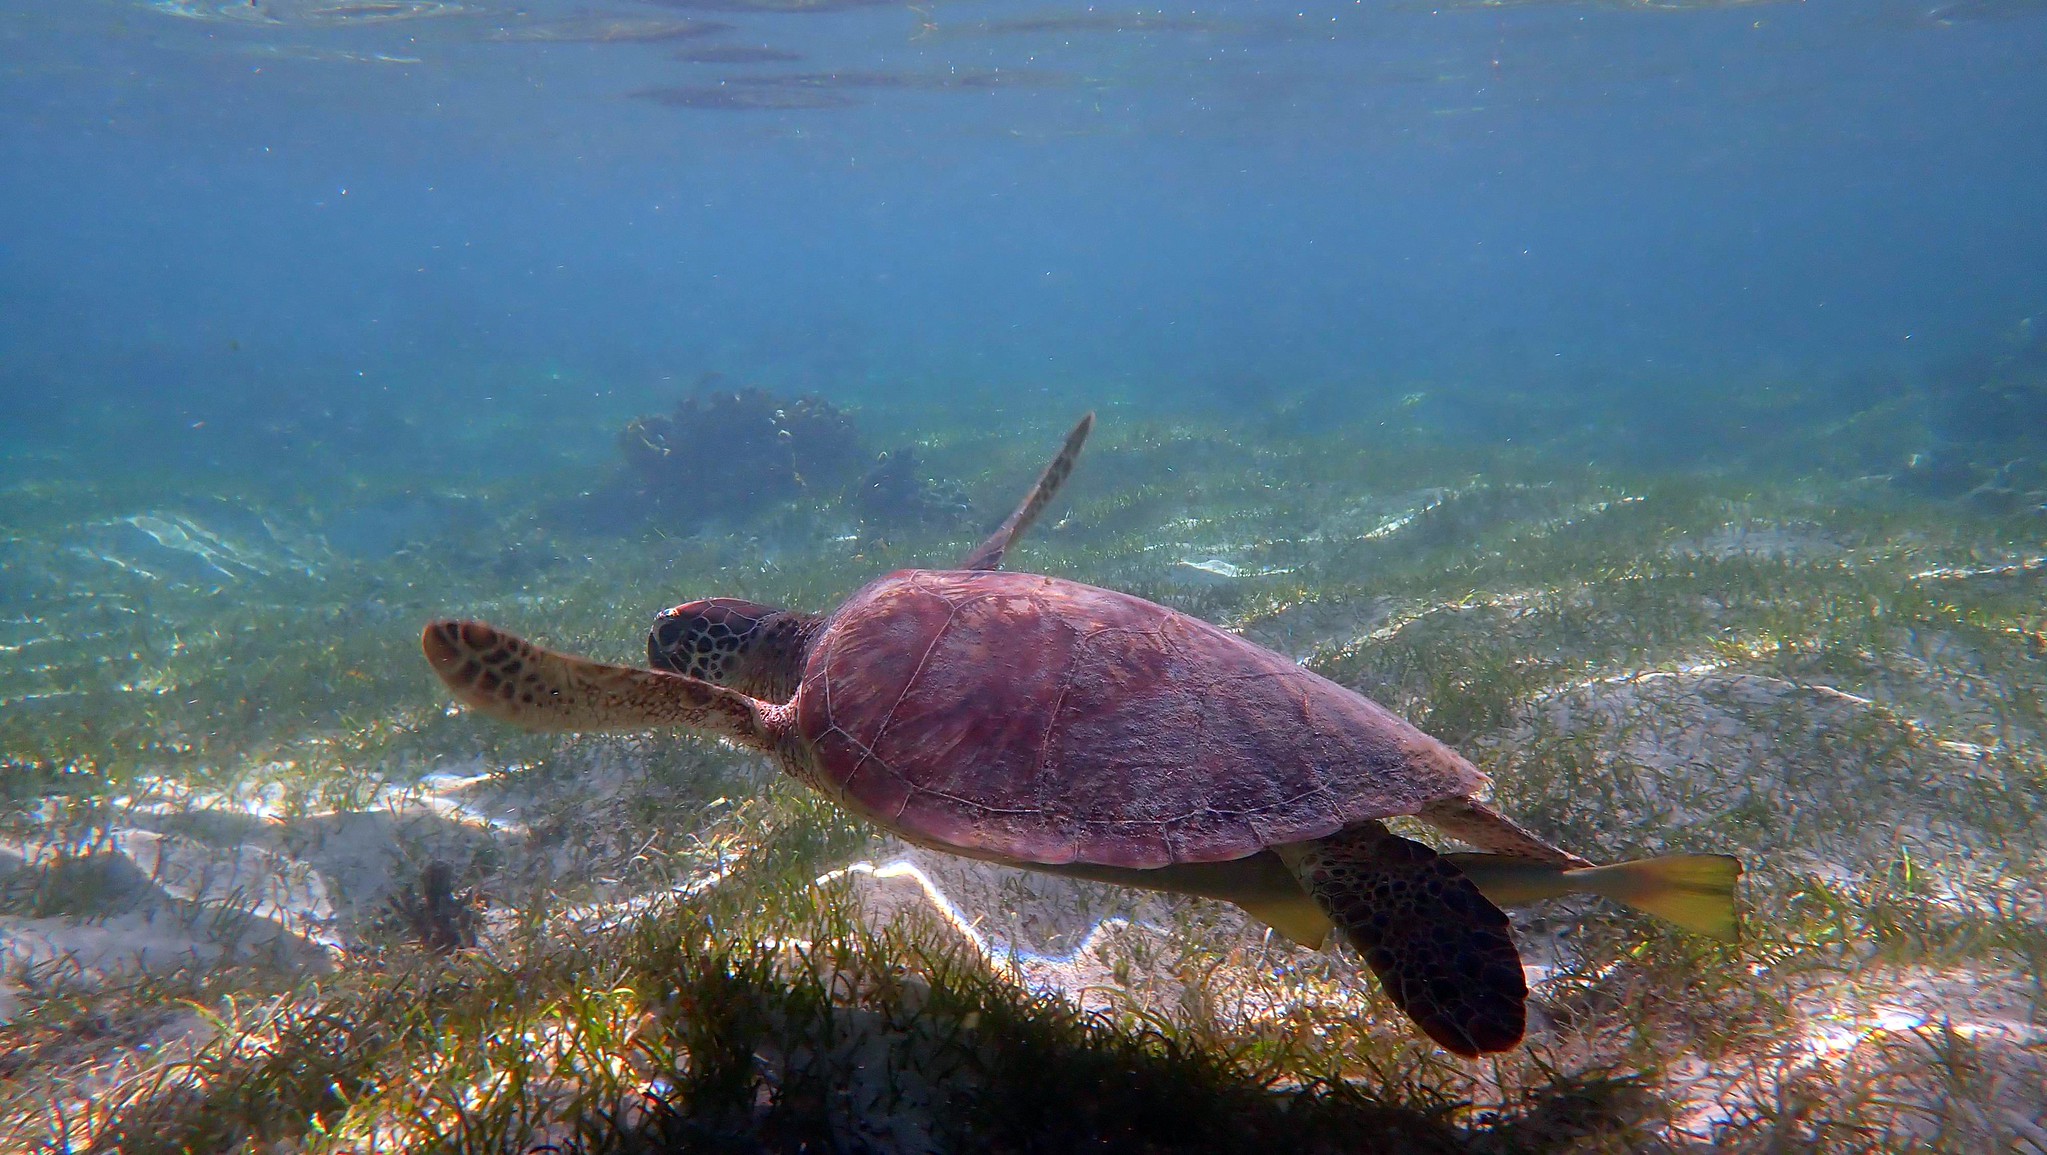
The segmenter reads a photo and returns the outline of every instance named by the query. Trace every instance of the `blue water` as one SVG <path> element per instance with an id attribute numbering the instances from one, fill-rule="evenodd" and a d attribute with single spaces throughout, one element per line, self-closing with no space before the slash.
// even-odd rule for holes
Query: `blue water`
<path id="1" fill-rule="evenodd" d="M 1918 388 L 1956 358 L 1997 355 L 2047 298 L 2047 5 L 2016 0 L 1753 4 L 1648 10 L 1627 4 L 1232 3 L 1169 8 L 1006 0 L 820 11 L 690 10 L 629 0 L 345 4 L 303 0 L 7 0 L 0 33 L 0 438 L 45 470 L 119 447 L 112 467 L 210 464 L 262 452 L 257 425 L 323 428 L 327 449 L 374 459 L 392 417 L 472 426 L 534 418 L 599 445 L 622 417 L 674 398 L 706 371 L 858 405 L 1008 405 L 1120 399 L 1207 410 L 1301 402 L 1318 411 L 1444 385 L 1649 407 L 1678 394 L 1803 382 L 1840 400 Z M 766 45 L 799 60 L 693 64 L 677 53 Z"/>

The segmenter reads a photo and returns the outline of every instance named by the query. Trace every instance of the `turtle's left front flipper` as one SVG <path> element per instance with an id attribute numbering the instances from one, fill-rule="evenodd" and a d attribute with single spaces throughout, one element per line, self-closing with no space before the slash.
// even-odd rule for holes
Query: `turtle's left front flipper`
<path id="1" fill-rule="evenodd" d="M 1394 835 L 1378 822 L 1359 824 L 1322 840 L 1280 849 L 1302 884 L 1366 959 L 1390 997 L 1421 1029 L 1446 1049 L 1467 1057 L 1510 1049 L 1524 1036 L 1526 985 L 1507 917 L 1463 873 L 1424 844 Z"/>
<path id="2" fill-rule="evenodd" d="M 553 651 L 481 622 L 446 620 L 427 624 L 422 635 L 422 650 L 438 676 L 466 706 L 532 730 L 629 731 L 681 726 L 720 735 L 751 748 L 773 751 L 790 715 L 788 707 L 766 703 L 696 678 L 660 671 L 611 665 Z"/>

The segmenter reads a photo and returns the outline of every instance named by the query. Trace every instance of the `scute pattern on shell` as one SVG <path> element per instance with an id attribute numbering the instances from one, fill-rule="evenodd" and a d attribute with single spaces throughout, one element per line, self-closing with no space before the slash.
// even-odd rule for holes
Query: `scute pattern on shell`
<path id="1" fill-rule="evenodd" d="M 1358 821 L 1412 813 L 1435 799 L 1472 793 L 1487 781 L 1469 762 L 1380 706 L 1281 657 L 1187 615 L 1132 596 L 1046 576 L 1002 572 L 900 571 L 870 584 L 840 608 L 812 649 L 795 706 L 819 785 L 856 810 L 916 841 L 1021 862 L 1147 867 L 1236 859 L 1271 845 L 1322 837 Z"/>

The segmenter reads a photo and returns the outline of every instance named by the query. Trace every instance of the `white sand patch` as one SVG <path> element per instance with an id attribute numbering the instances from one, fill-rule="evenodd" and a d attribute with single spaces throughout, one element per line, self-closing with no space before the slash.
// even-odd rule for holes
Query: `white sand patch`
<path id="1" fill-rule="evenodd" d="M 96 830 L 86 842 L 56 838 L 0 840 L 0 874 L 26 887 L 27 872 L 88 871 L 91 877 L 62 882 L 62 911 L 43 917 L 0 917 L 0 1022 L 15 1016 L 34 986 L 32 971 L 94 983 L 118 972 L 212 965 L 226 958 L 262 957 L 290 969 L 317 972 L 344 961 L 348 944 L 388 898 L 416 880 L 421 865 L 438 857 L 463 863 L 501 842 L 510 853 L 531 842 L 523 822 L 488 803 L 492 774 L 437 774 L 410 786 L 386 786 L 372 795 L 373 809 L 294 812 L 279 781 L 293 768 L 278 765 L 235 791 L 200 791 L 171 780 L 147 780 L 112 806 L 126 823 Z M 51 876 L 34 883 L 44 889 L 56 884 Z"/>
<path id="2" fill-rule="evenodd" d="M 1669 553 L 1683 557 L 1701 557 L 1719 560 L 1740 557 L 1763 559 L 1812 561 L 1838 556 L 1847 551 L 1842 545 L 1828 536 L 1819 525 L 1767 523 L 1735 521 L 1703 534 L 1683 537 L 1671 543 Z"/>
<path id="3" fill-rule="evenodd" d="M 153 967 L 160 969 L 212 964 L 225 950 L 207 937 L 193 934 L 183 921 L 160 910 L 139 911 L 92 923 L 62 917 L 36 918 L 0 916 L 0 1025 L 16 1019 L 27 993 L 52 977 L 92 984 L 118 973 Z"/>
<path id="4" fill-rule="evenodd" d="M 1976 578 L 2014 576 L 2030 573 L 2047 567 L 2047 556 L 2016 557 L 2007 561 L 1988 564 L 1937 566 L 1918 571 L 1911 575 L 1914 580 L 1966 580 Z"/>
<path id="5" fill-rule="evenodd" d="M 1365 978 L 1347 955 L 1298 948 L 1229 905 L 1086 881 L 967 859 L 893 842 L 885 859 L 859 862 L 820 878 L 821 883 L 844 880 L 852 885 L 854 901 L 869 925 L 924 919 L 958 937 L 996 971 L 1032 990 L 1060 996 L 1089 1010 L 1142 1009 L 1174 1016 L 1197 1006 L 1215 1022 L 1239 1024 L 1284 1016 L 1303 1003 L 1363 1007 Z"/>
<path id="6" fill-rule="evenodd" d="M 1776 1049 L 1736 1065 L 1686 1061 L 1673 1071 L 1672 1085 L 1686 1100 L 1675 1129 L 1682 1137 L 1704 1142 L 1731 1140 L 1754 1122 L 1784 1114 L 1783 1103 L 1804 1098 L 1842 1104 L 1881 1098 L 1894 1143 L 1920 1148 L 1941 1139 L 1945 1149 L 2047 1153 L 2047 1027 L 2036 1021 L 2030 978 L 2007 973 L 1910 968 L 1864 973 L 1798 999 L 1799 1024 Z"/>
<path id="7" fill-rule="evenodd" d="M 1598 832 L 1649 832 L 1709 846 L 1731 841 L 1762 870 L 1800 870 L 1852 879 L 1882 875 L 1910 861 L 1929 897 L 1972 911 L 2047 918 L 2047 903 L 2028 864 L 2039 860 L 2047 828 L 2001 801 L 2026 788 L 2007 763 L 1975 756 L 1865 697 L 1833 689 L 1701 665 L 1594 679 L 1546 695 L 1529 705 L 1522 722 L 1489 744 L 1501 754 L 1503 780 L 1525 765 L 1550 799 L 1578 815 L 1571 825 Z"/>
<path id="8" fill-rule="evenodd" d="M 1363 600 L 1323 599 L 1307 597 L 1227 625 L 1251 641 L 1302 663 L 1323 654 L 1339 650 L 1387 623 L 1399 606 L 1391 597 L 1376 597 Z"/>
<path id="9" fill-rule="evenodd" d="M 1385 498 L 1363 495 L 1351 500 L 1321 523 L 1305 540 L 1313 542 L 1344 542 L 1362 540 L 1378 540 L 1392 537 L 1408 527 L 1419 517 L 1455 496 L 1457 491 L 1448 488 L 1433 487 L 1396 494 Z"/>
<path id="10" fill-rule="evenodd" d="M 253 845 L 218 848 L 186 838 L 137 828 L 112 828 L 92 842 L 91 853 L 126 859 L 147 882 L 174 899 L 273 922 L 281 931 L 329 949 L 338 947 L 330 932 L 335 915 L 323 881 L 304 864 Z M 18 856 L 25 868 L 53 867 L 76 852 L 42 843 L 0 843 L 0 848 Z"/>
<path id="11" fill-rule="evenodd" d="M 1258 566 L 1239 565 L 1217 556 L 1199 560 L 1183 559 L 1175 561 L 1168 571 L 1168 578 L 1176 584 L 1194 587 L 1211 587 L 1226 586 L 1247 580 L 1294 573 L 1292 567 Z"/>

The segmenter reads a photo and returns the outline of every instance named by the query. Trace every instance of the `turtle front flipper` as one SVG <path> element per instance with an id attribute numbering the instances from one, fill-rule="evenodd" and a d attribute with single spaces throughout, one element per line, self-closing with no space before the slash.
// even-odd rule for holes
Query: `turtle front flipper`
<path id="1" fill-rule="evenodd" d="M 1432 1040 L 1466 1058 L 1509 1049 L 1521 1040 L 1525 1027 L 1526 985 L 1507 917 L 1460 870 L 1423 844 L 1393 834 L 1377 821 L 1355 825 L 1327 838 L 1280 850 L 1301 882 L 1364 957 L 1391 998 Z"/>
<path id="2" fill-rule="evenodd" d="M 697 679 L 666 672 L 611 665 L 554 652 L 480 622 L 444 620 L 428 624 L 422 635 L 422 650 L 438 676 L 465 705 L 507 722 L 534 730 L 623 731 L 682 726 L 721 735 L 747 747 L 773 751 L 788 722 L 789 707 L 766 703 Z"/>
<path id="3" fill-rule="evenodd" d="M 1071 473 L 1094 422 L 1094 415 L 1091 411 L 1083 417 L 1069 433 L 1060 452 L 1040 476 L 1021 504 L 995 532 L 959 563 L 958 569 L 991 571 L 999 568 L 1005 552 L 1034 522 L 1057 493 Z"/>

